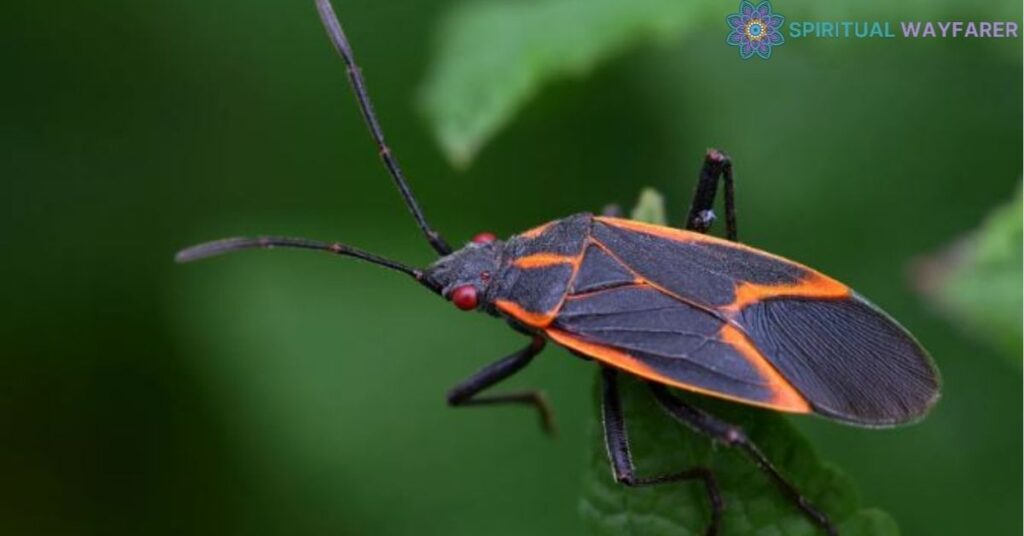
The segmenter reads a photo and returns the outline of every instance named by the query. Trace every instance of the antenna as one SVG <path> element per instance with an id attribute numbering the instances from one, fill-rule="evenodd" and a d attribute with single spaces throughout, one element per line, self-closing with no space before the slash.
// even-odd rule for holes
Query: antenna
<path id="1" fill-rule="evenodd" d="M 240 237 L 223 239 L 204 243 L 181 250 L 175 255 L 175 261 L 179 263 L 186 263 L 239 250 L 252 249 L 270 249 L 279 247 L 317 250 L 324 251 L 339 255 L 353 257 L 409 275 L 421 283 L 433 289 L 424 279 L 421 271 L 392 260 L 340 243 L 328 243 L 302 238 L 296 238 L 276 236 L 262 236 L 252 238 Z"/>
<path id="2" fill-rule="evenodd" d="M 430 226 L 404 177 L 397 160 L 385 142 L 383 133 L 366 90 L 365 83 L 360 69 L 356 63 L 353 51 L 329 0 L 316 0 L 317 9 L 324 26 L 336 50 L 346 64 L 348 77 L 366 123 L 371 135 L 378 146 L 379 155 L 423 234 L 436 252 L 442 256 L 450 254 L 452 250 L 439 233 Z"/>

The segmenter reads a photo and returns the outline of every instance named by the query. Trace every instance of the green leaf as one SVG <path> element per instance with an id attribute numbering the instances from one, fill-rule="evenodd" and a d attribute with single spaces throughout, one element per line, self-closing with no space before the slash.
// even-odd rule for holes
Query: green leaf
<path id="1" fill-rule="evenodd" d="M 1024 339 L 1022 332 L 1022 300 L 1022 274 L 1024 270 L 1024 232 L 1021 215 L 1024 204 L 1022 200 L 1022 187 L 1018 188 L 1013 200 L 994 210 L 978 229 L 959 239 L 939 253 L 918 263 L 915 272 L 915 284 L 950 320 L 966 332 L 991 345 L 1017 364 L 1021 364 L 1021 350 Z"/>
<path id="2" fill-rule="evenodd" d="M 716 474 L 725 504 L 721 535 L 821 535 L 821 530 L 808 521 L 795 506 L 784 498 L 758 467 L 737 450 L 716 445 L 665 415 L 641 381 L 621 374 L 619 381 L 632 451 L 640 475 L 657 475 L 696 466 L 710 467 Z M 820 461 L 807 441 L 778 413 L 680 393 L 681 398 L 743 428 L 781 472 L 816 506 L 826 512 L 844 536 L 900 534 L 895 521 L 882 510 L 861 508 L 853 482 L 837 469 Z M 710 509 L 703 485 L 698 482 L 670 484 L 644 488 L 626 488 L 613 480 L 603 445 L 600 425 L 595 418 L 591 436 L 590 459 L 580 509 L 588 530 L 594 535 L 637 536 L 679 536 L 703 534 L 710 519 Z M 601 396 L 596 388 L 593 399 L 599 405 Z"/>
<path id="3" fill-rule="evenodd" d="M 634 461 L 641 475 L 663 474 L 697 466 L 709 467 L 715 472 L 725 503 L 721 534 L 814 535 L 821 533 L 742 452 L 717 445 L 668 417 L 655 402 L 643 382 L 629 376 L 620 376 L 619 382 Z M 854 483 L 837 469 L 820 461 L 807 441 L 782 414 L 679 392 L 677 396 L 727 421 L 740 426 L 785 476 L 816 506 L 824 511 L 844 535 L 898 535 L 899 530 L 894 520 L 882 510 L 861 507 Z M 592 429 L 588 471 L 580 508 L 585 523 L 591 534 L 623 536 L 702 535 L 710 520 L 710 508 L 703 485 L 697 482 L 630 489 L 615 482 L 611 475 L 600 424 L 596 418 Z M 646 188 L 632 214 L 651 223 L 665 223 L 662 195 Z M 599 384 L 594 394 L 595 407 L 600 407 Z"/>
<path id="4" fill-rule="evenodd" d="M 510 0 L 506 1 L 464 2 L 456 6 L 442 23 L 438 51 L 422 90 L 423 107 L 446 154 L 455 165 L 466 166 L 483 145 L 547 82 L 558 77 L 584 75 L 603 60 L 638 43 L 676 35 L 695 20 L 698 8 L 707 10 L 708 4 L 671 0 Z"/>
<path id="5" fill-rule="evenodd" d="M 631 212 L 631 218 L 634 220 L 660 224 L 664 225 L 667 220 L 665 209 L 664 197 L 655 189 L 648 187 L 642 190 L 636 205 Z"/>
<path id="6" fill-rule="evenodd" d="M 438 32 L 438 45 L 421 92 L 422 107 L 445 154 L 457 166 L 465 168 L 479 151 L 543 86 L 557 79 L 585 75 L 604 61 L 639 45 L 679 38 L 696 29 L 720 33 L 723 48 L 728 31 L 724 17 L 738 10 L 739 1 L 727 2 L 707 0 L 484 0 L 458 2 L 443 19 Z M 962 2 L 917 0 L 914 6 L 879 0 L 853 3 L 807 3 L 778 7 L 788 20 L 817 20 L 830 21 L 862 18 L 887 19 L 912 16 L 924 19 L 954 18 L 963 10 Z M 972 16 L 996 20 L 1011 20 L 1016 10 L 1000 3 L 973 7 Z M 840 40 L 851 46 L 860 40 Z"/>

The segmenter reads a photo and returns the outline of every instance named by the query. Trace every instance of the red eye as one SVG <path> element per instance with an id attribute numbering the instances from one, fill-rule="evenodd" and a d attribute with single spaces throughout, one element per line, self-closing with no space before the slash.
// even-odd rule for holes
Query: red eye
<path id="1" fill-rule="evenodd" d="M 476 308 L 478 303 L 476 288 L 472 285 L 461 285 L 452 290 L 451 299 L 455 306 L 462 310 L 472 310 Z"/>
<path id="2" fill-rule="evenodd" d="M 496 237 L 493 233 L 489 232 L 481 232 L 476 235 L 472 238 L 472 242 L 479 244 L 484 244 L 495 241 Z"/>

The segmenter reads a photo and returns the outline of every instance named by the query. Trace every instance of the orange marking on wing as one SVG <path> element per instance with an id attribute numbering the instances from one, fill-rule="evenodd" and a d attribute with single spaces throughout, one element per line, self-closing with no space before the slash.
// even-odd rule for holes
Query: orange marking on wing
<path id="1" fill-rule="evenodd" d="M 499 299 L 494 302 L 496 307 L 503 312 L 530 326 L 540 328 L 545 328 L 552 322 L 561 306 L 561 303 L 549 312 L 538 313 L 525 310 L 517 303 L 513 301 Z"/>
<path id="2" fill-rule="evenodd" d="M 698 243 L 702 242 L 745 251 L 772 259 L 813 272 L 817 271 L 802 264 L 774 254 L 736 242 L 696 232 L 651 224 L 631 220 L 601 216 L 595 216 L 594 219 L 614 227 L 631 230 L 681 242 Z"/>
<path id="3" fill-rule="evenodd" d="M 796 390 L 789 381 L 784 378 L 753 345 L 744 333 L 732 325 L 725 324 L 718 334 L 722 340 L 734 348 L 750 363 L 755 367 L 761 376 L 769 382 L 770 387 L 774 394 L 773 404 L 782 407 L 793 408 L 789 410 L 800 413 L 807 413 L 811 411 L 809 404 Z"/>
<path id="4" fill-rule="evenodd" d="M 830 299 L 849 297 L 851 292 L 847 286 L 800 263 L 754 248 L 738 243 L 694 232 L 643 223 L 631 220 L 603 217 L 595 217 L 600 221 L 613 226 L 649 234 L 672 240 L 692 243 L 697 242 L 709 243 L 744 251 L 757 255 L 770 258 L 779 262 L 800 268 L 809 274 L 806 278 L 794 284 L 774 285 L 762 285 L 746 282 L 742 282 L 736 285 L 734 302 L 720 309 L 724 312 L 734 314 L 751 304 L 768 298 L 785 296 Z"/>
<path id="5" fill-rule="evenodd" d="M 787 383 L 757 354 L 761 360 L 760 365 L 768 367 L 773 375 L 766 377 L 775 392 L 773 400 L 767 402 L 742 398 L 726 393 L 711 390 L 680 382 L 659 373 L 638 359 L 620 350 L 599 344 L 591 343 L 580 339 L 564 331 L 548 328 L 544 332 L 556 343 L 602 362 L 646 379 L 685 390 L 736 402 L 785 412 L 802 413 L 810 413 L 810 408 L 806 401 Z M 745 348 L 730 342 L 742 353 Z M 755 349 L 747 343 L 747 349 L 756 353 Z M 736 334 L 746 342 L 744 337 L 738 330 Z M 782 383 L 776 384 L 774 378 L 778 378 Z M 775 390 L 776 385 L 785 389 Z"/>
<path id="6" fill-rule="evenodd" d="M 610 257 L 619 264 L 619 266 L 634 276 L 634 281 L 638 283 L 645 283 L 644 279 L 632 269 L 633 268 L 605 245 L 605 244 L 592 237 L 588 239 L 587 244 L 584 248 L 584 252 L 588 246 L 593 245 Z"/>
<path id="7" fill-rule="evenodd" d="M 849 297 L 851 293 L 848 287 L 832 279 L 813 271 L 810 276 L 795 284 L 773 285 L 762 285 L 746 282 L 737 284 L 734 291 L 735 297 L 733 302 L 723 307 L 722 311 L 731 314 L 736 314 L 749 305 L 767 299 L 775 297 L 801 297 L 825 299 L 835 299 Z"/>
<path id="8" fill-rule="evenodd" d="M 519 268 L 527 269 L 547 267 L 562 264 L 576 264 L 578 257 L 574 257 L 547 253 L 538 253 L 514 259 L 513 265 Z"/>
<path id="9" fill-rule="evenodd" d="M 601 242 L 593 239 L 591 239 L 590 243 L 601 249 L 608 255 L 614 259 L 618 264 L 634 276 L 633 284 L 645 286 L 652 288 L 671 298 L 695 308 L 705 311 L 714 316 L 719 317 L 724 321 L 726 319 L 717 313 L 717 309 L 713 309 L 708 306 L 686 298 L 673 292 L 668 289 L 648 280 L 635 272 L 632 268 Z"/>
<path id="10" fill-rule="evenodd" d="M 539 236 L 544 233 L 551 224 L 551 222 L 549 222 L 536 227 L 535 227 L 520 234 L 519 236 L 526 238 L 535 238 Z"/>
<path id="11" fill-rule="evenodd" d="M 720 241 L 729 244 L 736 244 L 732 242 L 696 232 L 621 218 L 610 217 L 606 216 L 595 216 L 594 219 L 601 222 L 612 226 L 650 234 L 679 241 L 691 242 L 698 241 L 705 239 L 709 241 Z"/>
<path id="12" fill-rule="evenodd" d="M 645 285 L 641 282 L 633 282 L 635 283 L 624 284 L 617 286 L 607 287 L 589 291 L 579 294 L 568 295 L 564 301 L 577 301 L 583 299 L 587 299 L 606 293 L 621 291 L 625 289 L 638 288 L 643 288 Z"/>

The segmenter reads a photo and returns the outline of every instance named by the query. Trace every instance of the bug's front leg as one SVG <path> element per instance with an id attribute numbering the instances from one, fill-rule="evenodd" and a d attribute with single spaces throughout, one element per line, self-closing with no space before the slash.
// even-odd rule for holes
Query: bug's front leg
<path id="1" fill-rule="evenodd" d="M 837 536 L 838 532 L 827 516 L 808 501 L 793 484 L 786 480 L 753 442 L 746 435 L 741 428 L 723 421 L 676 398 L 662 385 L 650 383 L 650 388 L 660 406 L 674 419 L 726 446 L 738 448 L 754 461 L 757 465 L 772 481 L 785 497 L 796 505 L 808 519 L 820 527 L 831 536 Z"/>
<path id="2" fill-rule="evenodd" d="M 667 474 L 643 477 L 637 475 L 630 449 L 628 435 L 616 380 L 617 374 L 615 369 L 602 366 L 602 420 L 606 446 L 615 480 L 629 487 L 643 487 L 688 480 L 701 480 L 705 487 L 711 507 L 711 519 L 705 534 L 709 536 L 717 535 L 720 525 L 723 503 L 717 483 L 710 469 L 703 467 L 695 467 L 682 471 Z"/>
<path id="3" fill-rule="evenodd" d="M 737 229 L 734 198 L 734 189 L 732 163 L 728 155 L 718 149 L 709 149 L 705 158 L 684 227 L 688 230 L 705 233 L 709 230 L 715 219 L 713 208 L 714 201 L 716 196 L 719 178 L 723 179 L 725 188 L 726 232 L 727 238 L 732 241 L 737 241 Z"/>
<path id="4" fill-rule="evenodd" d="M 524 348 L 504 358 L 485 367 L 466 380 L 460 383 L 450 390 L 447 396 L 448 405 L 459 407 L 507 404 L 524 404 L 534 406 L 539 413 L 542 429 L 549 434 L 555 434 L 555 428 L 553 414 L 547 401 L 541 391 L 523 391 L 504 394 L 477 396 L 484 390 L 508 378 L 529 364 L 535 356 L 543 350 L 546 340 L 538 335 L 532 335 L 531 342 Z"/>

